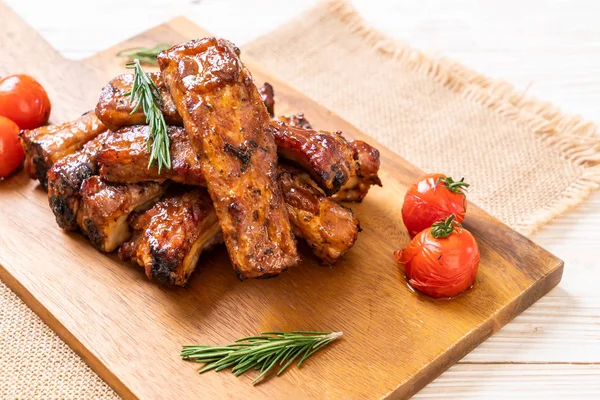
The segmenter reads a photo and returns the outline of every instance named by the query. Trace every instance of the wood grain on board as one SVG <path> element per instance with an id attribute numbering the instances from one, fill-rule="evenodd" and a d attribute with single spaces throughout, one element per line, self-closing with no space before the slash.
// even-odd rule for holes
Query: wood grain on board
<path id="1" fill-rule="evenodd" d="M 79 234 L 62 232 L 56 225 L 44 192 L 22 173 L 0 185 L 0 208 L 13 210 L 0 216 L 0 276 L 124 398 L 265 398 L 358 398 L 403 397 L 416 392 L 555 286 L 562 276 L 562 262 L 473 205 L 464 224 L 477 238 L 481 252 L 481 265 L 475 288 L 453 301 L 435 301 L 410 292 L 392 257 L 393 250 L 409 242 L 400 217 L 401 201 L 408 185 L 419 175 L 420 171 L 311 100 L 298 93 L 242 54 L 257 82 L 268 81 L 275 87 L 277 113 L 303 111 L 315 126 L 322 129 L 341 129 L 349 137 L 366 140 L 381 149 L 383 188 L 374 188 L 362 204 L 353 206 L 364 228 L 354 249 L 333 268 L 323 268 L 303 249 L 303 263 L 275 279 L 238 282 L 222 247 L 201 258 L 199 267 L 188 288 L 166 288 L 146 279 L 142 270 L 97 252 Z M 54 101 L 53 120 L 73 117 L 93 107 L 101 87 L 113 76 L 124 72 L 123 61 L 113 56 L 121 48 L 160 43 L 175 43 L 203 36 L 207 33 L 181 17 L 82 62 L 59 61 L 60 56 L 19 20 L 0 28 L 0 54 L 10 53 L 9 62 L 0 64 L 0 69 L 36 63 L 28 69 L 46 85 Z M 237 378 L 226 372 L 197 375 L 198 365 L 179 360 L 180 345 L 189 343 L 220 344 L 265 330 L 343 330 L 344 338 L 307 362 L 303 368 L 292 368 L 283 375 L 253 388 L 251 375 Z M 20 37 L 28 48 L 3 47 L 8 38 Z M 53 59 L 61 68 L 59 76 L 52 63 L 39 63 L 39 59 Z"/>

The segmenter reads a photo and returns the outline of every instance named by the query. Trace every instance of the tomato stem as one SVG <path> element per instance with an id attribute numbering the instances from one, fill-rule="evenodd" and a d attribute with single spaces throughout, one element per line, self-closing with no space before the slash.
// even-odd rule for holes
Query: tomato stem
<path id="1" fill-rule="evenodd" d="M 439 177 L 436 181 L 436 190 L 440 183 L 443 183 L 446 188 L 455 193 L 465 196 L 467 189 L 470 185 L 464 181 L 464 176 L 460 181 L 455 181 L 450 177 Z"/>
<path id="2" fill-rule="evenodd" d="M 454 213 L 445 220 L 434 223 L 431 228 L 431 232 L 432 236 L 439 239 L 448 237 L 454 230 L 455 226 L 461 226 L 455 219 L 456 217 Z"/>

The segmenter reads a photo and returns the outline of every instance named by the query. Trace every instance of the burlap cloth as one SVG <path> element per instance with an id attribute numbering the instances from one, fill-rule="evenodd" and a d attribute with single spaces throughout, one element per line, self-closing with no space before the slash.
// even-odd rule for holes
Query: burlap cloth
<path id="1" fill-rule="evenodd" d="M 393 41 L 368 27 L 354 10 L 343 1 L 323 3 L 274 32 L 247 45 L 243 50 L 290 84 L 327 107 L 425 171 L 441 171 L 457 178 L 464 176 L 473 185 L 469 194 L 471 200 L 518 231 L 528 235 L 542 225 L 581 201 L 600 184 L 600 140 L 595 126 L 576 117 L 563 115 L 551 105 L 523 97 L 507 83 L 492 80 L 449 60 L 433 58 L 407 46 Z M 0 399 L 92 398 L 110 399 L 118 397 L 93 371 L 3 284 L 0 284 Z"/>

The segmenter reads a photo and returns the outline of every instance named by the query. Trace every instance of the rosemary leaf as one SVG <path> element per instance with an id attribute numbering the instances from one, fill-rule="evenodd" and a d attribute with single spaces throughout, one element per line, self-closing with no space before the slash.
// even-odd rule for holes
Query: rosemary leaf
<path id="1" fill-rule="evenodd" d="M 216 347 L 187 345 L 182 347 L 181 354 L 182 359 L 197 362 L 202 362 L 206 364 L 199 370 L 200 374 L 210 370 L 220 371 L 229 368 L 235 376 L 239 376 L 250 370 L 257 370 L 261 372 L 253 381 L 253 385 L 261 382 L 277 365 L 282 366 L 277 373 L 278 377 L 299 357 L 298 366 L 320 349 L 342 336 L 342 332 L 320 332 L 296 331 L 291 333 L 279 332 L 265 332 L 260 335 L 252 336 L 240 339 L 229 345 Z"/>
<path id="2" fill-rule="evenodd" d="M 170 48 L 172 46 L 163 44 L 160 44 L 153 47 L 142 47 L 126 49 L 119 52 L 117 54 L 118 57 L 123 57 L 132 60 L 138 59 L 142 63 L 153 65 L 158 65 L 156 58 L 158 54 L 162 51 Z"/>
<path id="3" fill-rule="evenodd" d="M 167 125 L 162 112 L 159 107 L 162 99 L 156 86 L 152 80 L 146 73 L 141 66 L 139 59 L 135 59 L 134 61 L 127 64 L 127 68 L 134 70 L 134 78 L 131 92 L 129 92 L 130 100 L 134 106 L 132 114 L 136 112 L 141 108 L 146 116 L 146 122 L 149 126 L 150 133 L 147 140 L 148 153 L 150 153 L 150 157 L 148 168 L 157 162 L 159 175 L 164 167 L 171 169 L 170 143 Z"/>

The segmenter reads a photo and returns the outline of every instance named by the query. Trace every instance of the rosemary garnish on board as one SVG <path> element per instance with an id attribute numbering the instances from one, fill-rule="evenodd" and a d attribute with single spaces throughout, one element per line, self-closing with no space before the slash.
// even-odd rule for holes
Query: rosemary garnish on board
<path id="1" fill-rule="evenodd" d="M 219 371 L 231 367 L 231 372 L 239 376 L 251 369 L 260 370 L 259 376 L 253 380 L 253 385 L 259 382 L 277 365 L 281 366 L 277 373 L 277 377 L 291 365 L 293 361 L 299 358 L 298 364 L 299 368 L 303 362 L 318 350 L 340 337 L 343 332 L 317 332 L 295 331 L 290 333 L 280 332 L 264 332 L 260 335 L 247 337 L 238 340 L 234 343 L 224 346 L 213 346 L 191 345 L 183 346 L 181 353 L 182 359 L 206 364 L 199 372 L 203 373 L 210 370 Z"/>
<path id="2" fill-rule="evenodd" d="M 158 163 L 158 171 L 161 172 L 163 167 L 171 169 L 171 160 L 169 147 L 170 143 L 167 126 L 162 112 L 159 106 L 162 100 L 161 96 L 155 84 L 142 68 L 139 60 L 135 59 L 134 61 L 127 64 L 127 68 L 134 69 L 134 78 L 131 92 L 128 93 L 130 100 L 136 106 L 130 114 L 134 114 L 141 106 L 146 118 L 146 122 L 149 126 L 150 131 L 147 141 L 147 146 L 150 157 L 148 168 L 156 162 Z"/>
<path id="3" fill-rule="evenodd" d="M 126 49 L 119 52 L 117 54 L 118 57 L 124 57 L 132 60 L 137 59 L 142 63 L 145 63 L 153 65 L 158 65 L 156 58 L 159 53 L 164 50 L 169 49 L 172 45 L 160 44 L 153 47 L 141 47 Z"/>

